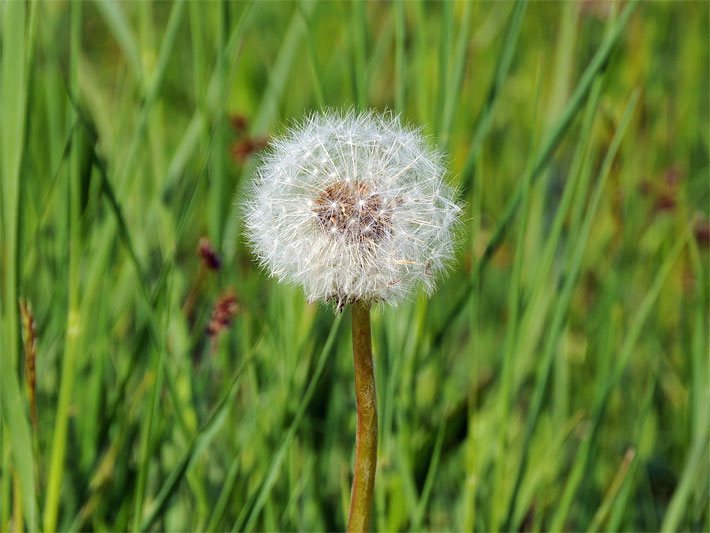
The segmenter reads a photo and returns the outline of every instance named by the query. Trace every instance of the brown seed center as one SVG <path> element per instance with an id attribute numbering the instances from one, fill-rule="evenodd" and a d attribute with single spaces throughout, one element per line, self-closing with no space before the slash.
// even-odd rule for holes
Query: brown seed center
<path id="1" fill-rule="evenodd" d="M 339 181 L 330 185 L 316 198 L 312 209 L 316 216 L 320 227 L 334 237 L 344 237 L 347 242 L 356 243 L 378 242 L 391 233 L 391 216 L 382 197 L 378 194 L 372 193 L 368 185 L 361 181 Z"/>

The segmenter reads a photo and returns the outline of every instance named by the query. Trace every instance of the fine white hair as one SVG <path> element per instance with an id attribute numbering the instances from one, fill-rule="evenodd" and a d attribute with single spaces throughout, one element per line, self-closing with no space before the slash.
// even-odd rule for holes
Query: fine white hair
<path id="1" fill-rule="evenodd" d="M 245 206 L 246 234 L 260 263 L 279 280 L 300 285 L 309 301 L 336 301 L 339 307 L 354 301 L 382 302 L 396 304 L 420 288 L 431 294 L 439 275 L 454 254 L 453 231 L 461 211 L 454 199 L 454 190 L 444 181 L 445 169 L 442 154 L 427 144 L 420 131 L 403 126 L 395 114 L 331 112 L 310 115 L 287 130 L 283 136 L 275 140 L 255 171 Z"/>

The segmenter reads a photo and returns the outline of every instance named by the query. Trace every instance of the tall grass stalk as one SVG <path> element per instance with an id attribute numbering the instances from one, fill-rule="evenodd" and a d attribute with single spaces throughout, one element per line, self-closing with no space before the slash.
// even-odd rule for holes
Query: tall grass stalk
<path id="1" fill-rule="evenodd" d="M 3 476 L 1 493 L 3 509 L 0 516 L 5 524 L 10 515 L 9 495 L 11 479 L 15 478 L 15 519 L 20 523 L 24 514 L 29 529 L 37 529 L 37 515 L 34 461 L 31 444 L 32 440 L 23 396 L 19 384 L 20 345 L 19 316 L 20 229 L 22 182 L 22 166 L 26 125 L 28 65 L 31 58 L 26 55 L 32 46 L 26 31 L 26 4 L 19 2 L 7 2 L 2 5 L 2 34 L 3 55 L 0 70 L 1 79 L 0 156 L 2 207 L 2 243 L 3 263 L 2 297 L 0 305 L 3 321 L 0 333 L 0 361 L 3 369 L 0 379 L 0 394 L 2 425 L 1 439 Z"/>
<path id="2" fill-rule="evenodd" d="M 81 232 L 81 199 L 82 177 L 80 173 L 80 146 L 76 134 L 71 145 L 69 168 L 67 214 L 69 218 L 69 231 L 66 246 L 69 256 L 69 263 L 67 284 L 68 296 L 65 337 L 55 426 L 53 436 L 43 520 L 44 531 L 56 531 L 60 503 L 62 482 L 64 477 L 65 459 L 71 403 L 75 391 L 74 386 L 80 334 L 91 326 L 83 322 L 80 312 L 80 275 L 82 251 Z M 70 41 L 71 50 L 70 91 L 76 97 L 78 93 L 79 62 L 81 50 L 81 2 L 75 2 L 71 4 Z M 72 118 L 76 117 L 76 112 L 71 112 Z"/>

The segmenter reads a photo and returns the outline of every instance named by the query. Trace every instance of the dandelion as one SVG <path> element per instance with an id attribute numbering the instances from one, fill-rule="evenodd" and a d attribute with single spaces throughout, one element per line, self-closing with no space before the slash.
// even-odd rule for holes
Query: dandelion
<path id="1" fill-rule="evenodd" d="M 442 271 L 453 252 L 452 229 L 459 213 L 451 188 L 442 180 L 445 172 L 440 153 L 428 147 L 419 132 L 402 127 L 396 117 L 390 115 L 329 113 L 311 116 L 272 143 L 272 148 L 257 170 L 247 208 L 246 221 L 248 236 L 261 263 L 280 280 L 302 286 L 309 301 L 335 301 L 340 306 L 357 301 L 397 303 L 420 287 L 430 293 L 434 288 L 437 274 Z"/>
<path id="2" fill-rule="evenodd" d="M 398 118 L 390 114 L 329 112 L 310 116 L 287 131 L 283 137 L 272 141 L 271 148 L 255 172 L 245 211 L 247 236 L 260 263 L 280 281 L 300 285 L 309 301 L 335 302 L 339 310 L 352 303 L 353 342 L 357 412 L 356 459 L 348 530 L 367 530 L 369 523 L 376 466 L 377 436 L 377 415 L 370 332 L 370 308 L 373 303 L 397 304 L 420 289 L 430 293 L 454 252 L 453 231 L 460 213 L 453 191 L 444 180 L 445 170 L 442 155 L 428 145 L 419 131 L 402 126 Z"/>

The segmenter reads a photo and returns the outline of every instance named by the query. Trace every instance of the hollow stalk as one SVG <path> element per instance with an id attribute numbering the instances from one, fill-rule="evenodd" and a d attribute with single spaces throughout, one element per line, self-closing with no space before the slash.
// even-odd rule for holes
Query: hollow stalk
<path id="1" fill-rule="evenodd" d="M 357 417 L 355 463 L 347 530 L 349 532 L 363 532 L 369 530 L 372 508 L 377 458 L 377 449 L 378 427 L 375 379 L 373 364 L 371 339 L 370 308 L 368 304 L 363 302 L 355 302 L 352 306 L 352 329 L 355 385 Z"/>

